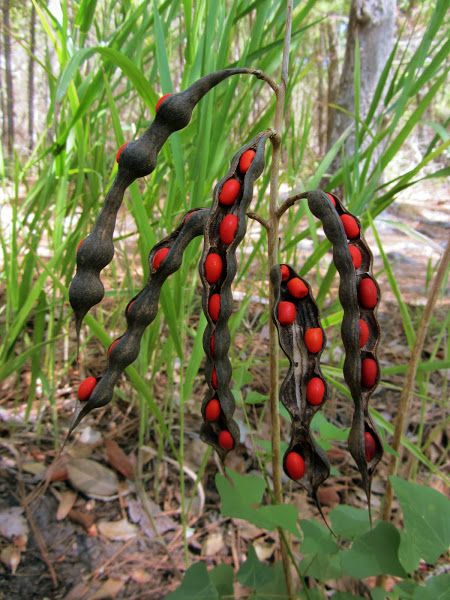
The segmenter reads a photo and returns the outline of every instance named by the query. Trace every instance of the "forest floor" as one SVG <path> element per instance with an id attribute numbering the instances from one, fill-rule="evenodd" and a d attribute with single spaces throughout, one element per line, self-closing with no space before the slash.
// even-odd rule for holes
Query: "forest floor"
<path id="1" fill-rule="evenodd" d="M 145 478 L 139 483 L 134 480 L 138 454 L 139 417 L 137 407 L 118 400 L 109 407 L 92 413 L 67 446 L 63 457 L 49 475 L 48 466 L 56 456 L 50 411 L 38 439 L 32 421 L 25 421 L 23 407 L 27 397 L 27 373 L 19 381 L 13 376 L 0 383 L 0 551 L 4 565 L 0 564 L 0 600 L 38 599 L 95 600 L 114 598 L 157 600 L 176 587 L 184 570 L 180 516 L 179 467 L 168 456 L 157 462 L 151 448 L 140 450 Z M 425 281 L 429 258 L 435 263 L 449 237 L 450 222 L 449 195 L 441 188 L 428 185 L 403 195 L 376 223 L 404 298 L 414 315 L 426 299 Z M 214 484 L 217 465 L 211 457 L 202 482 L 193 498 L 189 518 L 189 550 L 192 561 L 206 560 L 209 565 L 225 562 L 237 568 L 249 543 L 253 544 L 260 559 L 273 560 L 276 556 L 276 535 L 244 522 L 221 517 L 219 510 L 220 500 Z M 382 366 L 406 363 L 409 355 L 398 306 L 383 273 L 379 278 L 383 299 L 378 314 L 382 332 L 382 342 L 379 354 Z M 354 468 L 343 443 L 334 445 L 328 453 L 339 474 L 330 478 L 322 489 L 320 499 L 326 513 L 338 503 L 366 506 Z M 425 453 L 433 463 L 445 452 L 446 433 L 444 428 L 434 427 L 445 420 L 440 406 L 448 372 L 431 373 L 427 392 L 436 402 L 427 407 L 425 437 L 433 433 Z M 206 448 L 199 439 L 200 415 L 193 411 L 186 415 L 185 453 L 187 497 L 193 492 L 192 482 Z M 58 394 L 57 409 L 60 423 L 69 424 L 79 373 L 74 368 Z M 227 465 L 243 474 L 255 468 L 250 439 L 244 440 L 227 461 Z M 393 421 L 399 396 L 399 391 L 384 388 L 373 396 L 372 403 L 387 420 Z M 286 485 L 288 501 L 297 505 L 301 519 L 317 516 L 317 510 L 303 492 Z M 386 454 L 374 478 L 372 508 L 378 513 L 385 486 L 387 458 Z M 337 415 L 349 415 L 348 401 L 336 395 L 327 409 L 327 417 L 333 421 Z M 422 402 L 415 396 L 408 433 L 413 440 L 416 434 Z M 263 330 L 251 342 L 256 354 L 264 358 L 266 341 Z M 366 236 L 375 256 L 375 274 L 381 270 L 382 262 L 371 234 Z M 441 323 L 448 309 L 449 297 L 440 303 L 436 313 Z M 426 483 L 446 493 L 441 480 L 433 475 Z M 266 418 L 258 437 L 270 439 L 270 426 Z M 424 359 L 429 355 L 433 334 L 431 330 L 424 351 Z M 387 380 L 401 387 L 403 377 L 397 376 Z M 243 589 L 236 591 L 236 599 L 248 597 Z M 408 458 L 402 471 L 407 474 L 411 466 Z M 266 385 L 260 372 L 262 393 Z M 405 234 L 405 225 L 416 235 Z"/>

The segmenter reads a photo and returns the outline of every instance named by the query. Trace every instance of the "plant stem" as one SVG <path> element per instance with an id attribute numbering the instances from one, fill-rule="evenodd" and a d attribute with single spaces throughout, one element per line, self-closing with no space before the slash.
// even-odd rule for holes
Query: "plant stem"
<path id="1" fill-rule="evenodd" d="M 281 72 L 281 80 L 277 90 L 274 127 L 275 135 L 271 138 L 272 146 L 272 157 L 270 179 L 270 195 L 268 231 L 268 260 L 269 274 L 272 267 L 278 263 L 279 237 L 279 218 L 277 214 L 279 179 L 279 170 L 281 143 L 281 134 L 283 122 L 285 98 L 287 83 L 292 20 L 292 0 L 287 0 L 286 7 L 286 24 Z M 269 393 L 272 433 L 271 437 L 272 445 L 272 463 L 274 494 L 276 503 L 281 504 L 283 500 L 281 482 L 280 424 L 278 405 L 279 367 L 279 351 L 276 327 L 271 317 L 269 323 Z M 279 532 L 283 564 L 289 600 L 294 598 L 294 586 L 290 564 L 287 542 L 283 539 L 282 532 Z M 274 308 L 274 289 L 269 276 L 269 309 L 271 316 Z"/>

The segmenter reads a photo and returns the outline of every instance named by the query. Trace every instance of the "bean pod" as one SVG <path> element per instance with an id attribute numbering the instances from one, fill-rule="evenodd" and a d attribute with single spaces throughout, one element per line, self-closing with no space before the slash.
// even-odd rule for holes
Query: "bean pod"
<path id="1" fill-rule="evenodd" d="M 246 212 L 252 198 L 254 181 L 261 175 L 264 165 L 264 150 L 267 139 L 272 135 L 272 131 L 267 131 L 258 135 L 233 156 L 228 174 L 215 186 L 213 204 L 205 226 L 204 245 L 199 271 L 203 286 L 203 309 L 207 319 L 207 326 L 204 333 L 203 344 L 207 359 L 205 370 L 208 390 L 202 405 L 203 424 L 201 430 L 201 438 L 214 447 L 222 458 L 239 443 L 239 429 L 233 418 L 235 403 L 231 388 L 231 365 L 228 355 L 230 340 L 228 321 L 231 314 L 233 301 L 231 286 L 237 270 L 236 250 L 245 235 L 247 224 Z"/>

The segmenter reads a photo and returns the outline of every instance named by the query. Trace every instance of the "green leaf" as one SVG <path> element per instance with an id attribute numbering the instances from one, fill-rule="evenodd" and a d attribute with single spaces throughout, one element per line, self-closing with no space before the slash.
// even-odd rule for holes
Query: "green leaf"
<path id="1" fill-rule="evenodd" d="M 434 564 L 440 555 L 447 550 L 450 544 L 450 501 L 442 494 L 431 488 L 405 481 L 398 477 L 391 477 L 392 484 L 402 509 L 404 521 L 404 532 L 402 532 L 399 554 L 400 562 L 409 573 L 417 568 L 420 558 L 424 559 L 427 563 Z"/>
<path id="2" fill-rule="evenodd" d="M 243 563 L 238 572 L 237 579 L 240 584 L 255 590 L 257 590 L 269 582 L 272 576 L 270 568 L 259 560 L 252 545 L 249 545 L 248 550 L 247 560 Z"/>
<path id="3" fill-rule="evenodd" d="M 374 529 L 358 537 L 353 544 L 352 548 L 342 554 L 342 568 L 346 574 L 357 579 L 384 574 L 388 574 L 403 577 L 407 575 L 399 561 L 397 554 L 400 543 L 400 534 L 392 524 L 384 522 L 379 522 Z"/>
<path id="4" fill-rule="evenodd" d="M 257 590 L 250 598 L 250 600 L 289 600 L 286 585 L 283 567 L 281 562 L 277 562 L 273 567 L 269 568 L 270 580 L 263 585 L 259 586 Z"/>
<path id="5" fill-rule="evenodd" d="M 336 592 L 332 597 L 333 600 L 364 600 L 364 598 L 358 595 L 359 596 L 354 596 L 353 594 L 346 592 Z"/>
<path id="6" fill-rule="evenodd" d="M 365 533 L 370 529 L 370 525 L 368 511 L 350 506 L 344 505 L 338 505 L 330 512 L 329 516 L 331 520 L 333 530 L 338 536 L 347 540 L 352 540 L 356 537 Z"/>
<path id="7" fill-rule="evenodd" d="M 251 391 L 246 395 L 245 402 L 247 404 L 262 404 L 266 403 L 267 399 L 267 395 L 262 394 L 256 391 Z"/>
<path id="8" fill-rule="evenodd" d="M 450 574 L 447 573 L 430 578 L 427 582 L 425 587 L 419 585 L 414 591 L 413 596 L 413 600 L 448 600 L 450 593 Z"/>
<path id="9" fill-rule="evenodd" d="M 192 565 L 186 572 L 180 586 L 173 592 L 165 596 L 164 600 L 219 600 L 219 595 L 215 587 L 207 570 L 205 563 L 199 562 Z"/>
<path id="10" fill-rule="evenodd" d="M 286 504 L 281 505 L 274 505 L 262 506 L 255 511 L 252 521 L 254 524 L 262 528 L 270 530 L 280 527 L 289 531 L 299 538 L 299 532 L 297 526 L 298 513 L 297 509 L 294 505 Z"/>
<path id="11" fill-rule="evenodd" d="M 306 556 L 300 564 L 300 571 L 303 577 L 313 577 L 318 580 L 324 582 L 331 579 L 337 579 L 342 577 L 341 557 L 339 553 L 334 554 L 318 554 Z"/>
<path id="12" fill-rule="evenodd" d="M 234 596 L 234 575 L 233 568 L 229 565 L 225 564 L 221 564 L 213 568 L 209 573 L 210 577 L 219 595 L 219 599 L 233 600 Z"/>
<path id="13" fill-rule="evenodd" d="M 307 555 L 324 554 L 334 554 L 338 552 L 339 548 L 330 531 L 321 522 L 310 520 L 301 520 L 301 527 L 304 536 L 301 548 L 303 554 Z"/>

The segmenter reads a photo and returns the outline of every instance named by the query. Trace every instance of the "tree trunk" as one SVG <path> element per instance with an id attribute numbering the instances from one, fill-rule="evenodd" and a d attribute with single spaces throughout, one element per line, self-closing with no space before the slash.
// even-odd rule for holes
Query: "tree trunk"
<path id="1" fill-rule="evenodd" d="M 35 94 L 34 81 L 34 64 L 35 42 L 35 33 L 36 13 L 34 3 L 31 10 L 30 29 L 30 54 L 28 66 L 28 125 L 29 147 L 30 153 L 33 147 L 34 129 L 34 98 Z"/>
<path id="2" fill-rule="evenodd" d="M 364 119 L 367 114 L 379 78 L 394 45 L 394 37 L 396 4 L 396 0 L 352 0 L 350 12 L 345 55 L 339 86 L 336 104 L 345 110 L 334 110 L 330 146 L 334 143 L 347 127 L 354 122 L 352 115 L 354 111 L 354 64 L 356 40 L 359 40 L 361 69 L 360 100 L 360 118 Z M 352 156 L 355 142 L 354 135 L 350 135 L 345 144 L 345 156 Z M 333 171 L 339 167 L 339 156 L 333 166 Z"/>
<path id="3" fill-rule="evenodd" d="M 14 143 L 14 113 L 12 69 L 11 60 L 11 46 L 10 23 L 10 0 L 3 0 L 3 25 L 4 47 L 4 51 L 6 78 L 6 102 L 7 124 L 6 143 L 8 156 L 12 158 Z"/>
<path id="4" fill-rule="evenodd" d="M 327 83 L 328 89 L 327 106 L 327 129 L 326 146 L 328 149 L 331 145 L 331 138 L 333 129 L 334 113 L 332 106 L 336 101 L 339 79 L 338 72 L 339 64 L 338 60 L 336 28 L 332 22 L 327 22 L 327 50 L 328 64 Z"/>

